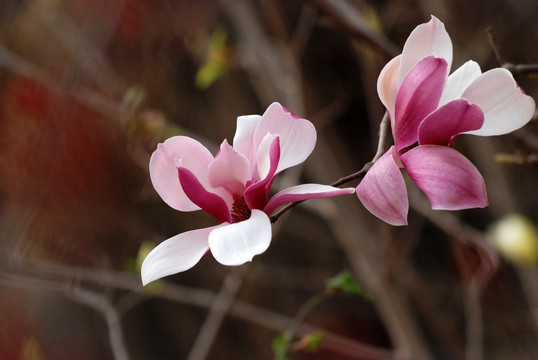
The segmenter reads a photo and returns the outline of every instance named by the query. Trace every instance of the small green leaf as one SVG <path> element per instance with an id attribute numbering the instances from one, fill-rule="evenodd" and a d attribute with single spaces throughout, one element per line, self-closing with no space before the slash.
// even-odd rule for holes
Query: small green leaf
<path id="1" fill-rule="evenodd" d="M 325 337 L 325 333 L 321 332 L 317 332 L 311 334 L 306 337 L 308 341 L 306 346 L 306 350 L 311 352 L 316 351 Z"/>
<path id="2" fill-rule="evenodd" d="M 291 335 L 287 332 L 283 332 L 278 335 L 272 342 L 272 346 L 273 352 L 275 356 L 275 360 L 288 360 L 287 353 L 287 349 L 289 348 L 289 344 L 291 340 Z"/>
<path id="3" fill-rule="evenodd" d="M 372 295 L 355 282 L 350 272 L 345 270 L 335 276 L 327 280 L 326 285 L 326 291 L 333 292 L 337 291 L 341 291 L 355 295 L 359 295 L 360 296 L 367 300 L 372 300 Z"/>
<path id="4" fill-rule="evenodd" d="M 196 87 L 203 90 L 206 89 L 221 77 L 228 70 L 229 64 L 229 53 L 227 41 L 228 36 L 226 31 L 222 29 L 216 29 L 213 33 L 209 41 L 207 53 L 204 63 L 198 71 L 196 75 L 195 83 Z"/>

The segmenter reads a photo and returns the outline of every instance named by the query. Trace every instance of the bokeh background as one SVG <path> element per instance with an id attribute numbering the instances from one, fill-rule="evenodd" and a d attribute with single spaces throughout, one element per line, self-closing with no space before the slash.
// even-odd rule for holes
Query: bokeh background
<path id="1" fill-rule="evenodd" d="M 386 62 L 399 52 L 411 30 L 434 14 L 443 21 L 454 43 L 454 68 L 473 58 L 485 70 L 505 64 L 538 64 L 538 3 L 534 0 L 213 0 L 1 0 L 0 5 L 0 358 L 8 360 L 273 359 L 272 342 L 280 333 L 297 325 L 289 359 L 538 359 L 538 241 L 534 227 L 538 218 L 538 123 L 534 120 L 513 134 L 493 138 L 461 137 L 456 146 L 478 166 L 487 184 L 490 207 L 451 213 L 431 210 L 422 195 L 409 183 L 411 202 L 408 227 L 393 228 L 366 212 L 355 197 L 309 201 L 284 214 L 273 227 L 273 242 L 268 251 L 243 267 L 222 267 L 208 253 L 195 268 L 142 288 L 139 277 L 139 264 L 149 249 L 174 234 L 216 223 L 204 213 L 180 213 L 168 207 L 152 189 L 147 168 L 149 157 L 158 142 L 177 134 L 192 136 L 213 149 L 225 138 L 232 141 L 237 115 L 260 114 L 275 100 L 314 123 L 318 131 L 317 147 L 305 164 L 281 175 L 274 189 L 301 182 L 330 183 L 361 168 L 375 153 L 379 123 L 384 111 L 376 92 L 377 75 Z M 310 309 L 311 299 L 325 290 L 326 280 L 345 270 L 371 297 L 337 291 Z M 524 240 L 500 254 L 490 240 L 494 224 L 515 213 L 525 217 L 504 232 Z M 524 92 L 538 99 L 538 82 L 532 69 L 515 75 Z M 326 335 L 315 352 L 304 349 L 310 334 L 322 332 Z"/>

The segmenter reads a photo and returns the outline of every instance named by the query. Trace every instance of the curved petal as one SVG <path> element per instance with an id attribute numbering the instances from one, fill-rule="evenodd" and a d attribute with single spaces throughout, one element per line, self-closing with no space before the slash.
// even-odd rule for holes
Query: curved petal
<path id="1" fill-rule="evenodd" d="M 377 82 L 377 91 L 381 101 L 389 113 L 392 128 L 394 128 L 394 114 L 396 98 L 399 86 L 399 75 L 401 56 L 400 54 L 386 64 L 380 73 Z"/>
<path id="2" fill-rule="evenodd" d="M 394 145 L 382 156 L 376 161 L 359 184 L 356 189 L 357 196 L 365 207 L 373 214 L 382 220 L 392 225 L 407 225 L 407 215 L 409 206 L 405 184 L 403 177 L 393 158 Z"/>
<path id="3" fill-rule="evenodd" d="M 481 175 L 474 165 L 460 153 L 449 147 L 433 145 L 423 145 L 410 150 L 400 157 L 412 179 L 428 198 L 433 209 L 456 210 L 481 207 L 486 207 L 488 203 L 484 181 Z"/>
<path id="4" fill-rule="evenodd" d="M 240 265 L 246 262 L 251 261 L 254 256 L 262 253 L 267 249 L 271 241 L 271 224 L 269 218 L 263 211 L 257 210 L 252 210 L 251 217 L 247 220 L 241 222 L 220 226 L 214 229 L 209 235 L 209 246 L 213 255 L 218 262 L 224 265 Z"/>
<path id="5" fill-rule="evenodd" d="M 207 191 L 191 171 L 180 166 L 177 170 L 182 187 L 189 198 L 192 202 L 221 222 L 231 222 L 230 211 L 226 201 L 219 195 Z"/>
<path id="6" fill-rule="evenodd" d="M 257 172 L 260 179 L 263 179 L 270 175 L 272 176 L 276 171 L 281 154 L 280 137 L 276 134 L 268 133 L 261 142 L 257 150 L 258 150 L 256 156 Z"/>
<path id="7" fill-rule="evenodd" d="M 393 132 L 395 143 L 395 147 L 397 151 L 416 142 L 418 138 L 418 127 L 424 118 L 436 109 L 444 87 L 447 68 L 447 62 L 443 59 L 430 56 L 420 61 L 407 75 L 404 79 L 400 87 L 396 98 L 395 117 Z"/>
<path id="8" fill-rule="evenodd" d="M 446 31 L 443 23 L 433 15 L 430 22 L 417 26 L 410 34 L 403 48 L 400 72 L 400 80 L 401 82 L 408 72 L 420 61 L 424 58 L 431 55 L 436 57 L 445 59 L 447 63 L 447 69 L 450 69 L 452 61 L 452 43 L 450 37 Z"/>
<path id="9" fill-rule="evenodd" d="M 154 187 L 157 192 L 166 203 L 173 208 L 180 211 L 191 211 L 201 209 L 196 205 L 187 197 L 182 188 L 178 177 L 177 168 L 178 163 L 187 168 L 201 181 L 207 183 L 207 168 L 213 157 L 207 148 L 197 141 L 191 138 L 183 136 L 177 136 L 168 139 L 163 143 L 159 144 L 157 148 L 153 153 L 150 160 L 149 167 L 151 180 Z"/>
<path id="10" fill-rule="evenodd" d="M 484 121 L 484 116 L 481 109 L 476 104 L 470 104 L 466 99 L 459 99 L 450 102 L 439 108 L 425 118 L 419 126 L 418 135 L 419 146 L 424 144 L 450 146 L 456 139 L 459 134 L 466 131 L 480 129 Z"/>
<path id="11" fill-rule="evenodd" d="M 206 228 L 195 230 L 179 234 L 166 240 L 153 249 L 145 259 L 142 265 L 141 270 L 142 283 L 145 285 L 153 281 L 163 277 L 185 271 L 193 267 L 199 261 L 209 248 L 208 239 L 209 234 L 215 227 Z"/>
<path id="12" fill-rule="evenodd" d="M 265 213 L 269 215 L 277 208 L 282 205 L 292 202 L 310 199 L 331 197 L 348 194 L 351 194 L 355 192 L 355 188 L 339 188 L 327 185 L 315 184 L 303 184 L 295 186 L 283 190 L 275 194 L 264 209 Z"/>
<path id="13" fill-rule="evenodd" d="M 315 128 L 311 122 L 305 119 L 298 118 L 292 114 L 278 103 L 273 103 L 268 108 L 263 115 L 255 131 L 255 135 L 254 140 L 255 146 L 259 146 L 264 137 L 269 133 L 278 135 L 280 139 L 280 159 L 277 170 L 277 173 L 283 170 L 301 163 L 310 155 L 314 148 L 316 140 L 316 132 Z"/>
<path id="14" fill-rule="evenodd" d="M 445 88 L 439 104 L 440 106 L 445 104 L 453 100 L 460 98 L 468 86 L 477 78 L 481 75 L 481 70 L 479 64 L 471 60 L 469 60 L 450 75 L 448 76 Z"/>
<path id="15" fill-rule="evenodd" d="M 248 115 L 244 116 L 239 116 L 237 119 L 237 126 L 235 135 L 232 143 L 234 150 L 246 156 L 250 164 L 254 164 L 256 152 L 254 145 L 254 133 L 256 128 L 262 117 L 259 115 Z"/>
<path id="16" fill-rule="evenodd" d="M 280 152 L 279 137 L 275 135 L 267 134 L 259 149 L 258 156 L 258 165 L 260 168 L 259 172 L 266 175 L 263 179 L 248 186 L 244 194 L 245 201 L 250 209 L 262 209 L 266 206 L 268 199 L 271 185 L 275 177 L 275 173 L 279 162 Z"/>
<path id="17" fill-rule="evenodd" d="M 497 68 L 486 72 L 472 82 L 464 92 L 462 97 L 480 106 L 485 115 L 484 124 L 481 129 L 468 132 L 470 134 L 483 136 L 502 135 L 516 130 L 522 127 L 532 118 L 536 106 L 534 100 L 529 96 L 524 94 L 518 86 L 512 75 L 508 70 L 501 68 Z"/>
<path id="18" fill-rule="evenodd" d="M 208 176 L 209 182 L 212 187 L 223 187 L 235 193 L 242 193 L 249 176 L 250 170 L 250 165 L 245 155 L 237 152 L 224 140 L 221 145 L 220 150 L 213 161 L 208 165 Z"/>

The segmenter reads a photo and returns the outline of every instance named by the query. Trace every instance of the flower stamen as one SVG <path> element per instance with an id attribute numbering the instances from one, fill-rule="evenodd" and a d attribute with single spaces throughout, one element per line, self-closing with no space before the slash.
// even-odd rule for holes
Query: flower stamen
<path id="1" fill-rule="evenodd" d="M 237 223 L 249 219 L 251 215 L 251 210 L 246 203 L 244 197 L 235 193 L 233 196 L 233 203 L 232 207 L 231 214 L 232 223 Z"/>

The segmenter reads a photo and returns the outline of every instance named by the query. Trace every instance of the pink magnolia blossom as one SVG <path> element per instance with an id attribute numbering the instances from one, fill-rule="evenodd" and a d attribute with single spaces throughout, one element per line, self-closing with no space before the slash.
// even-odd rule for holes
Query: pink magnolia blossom
<path id="1" fill-rule="evenodd" d="M 535 109 L 535 101 L 521 91 L 510 72 L 499 67 L 483 73 L 477 63 L 470 60 L 448 76 L 452 60 L 452 43 L 443 23 L 433 16 L 430 21 L 415 28 L 405 43 L 402 54 L 391 60 L 382 70 L 378 79 L 378 93 L 389 114 L 394 141 L 394 145 L 374 164 L 357 188 L 357 195 L 366 208 L 379 218 L 392 225 L 407 225 L 408 201 L 406 188 L 400 168 L 405 168 L 411 178 L 428 198 L 433 209 L 455 210 L 487 206 L 488 202 L 483 178 L 474 165 L 451 146 L 460 134 L 469 134 L 481 136 L 502 135 L 521 128 L 531 119 Z"/>
<path id="2" fill-rule="evenodd" d="M 341 189 L 321 184 L 304 184 L 291 187 L 270 196 L 270 189 L 276 175 L 282 171 L 303 162 L 313 150 L 316 140 L 316 132 L 312 123 L 293 114 L 277 103 L 273 103 L 262 116 L 256 115 L 238 117 L 236 133 L 231 147 L 224 139 L 217 154 L 214 158 L 208 149 L 194 139 L 184 136 L 173 137 L 160 144 L 151 157 L 149 168 L 152 182 L 157 192 L 168 205 L 180 211 L 193 211 L 201 209 L 215 217 L 222 224 L 206 228 L 185 232 L 164 241 L 151 251 L 144 261 L 141 271 L 143 284 L 146 284 L 162 277 L 187 270 L 194 266 L 209 249 L 217 261 L 225 265 L 239 265 L 251 260 L 254 256 L 264 252 L 269 246 L 271 239 L 271 223 L 269 215 L 280 206 L 295 201 L 354 193 L 354 188 Z"/>

